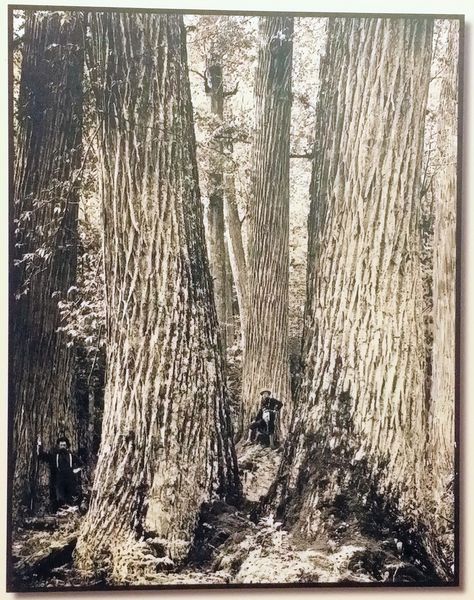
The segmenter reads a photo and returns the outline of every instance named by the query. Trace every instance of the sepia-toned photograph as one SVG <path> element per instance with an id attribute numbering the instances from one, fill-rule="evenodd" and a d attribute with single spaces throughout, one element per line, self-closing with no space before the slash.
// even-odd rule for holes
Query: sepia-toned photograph
<path id="1" fill-rule="evenodd" d="M 7 588 L 9 592 L 183 588 L 459 586 L 459 338 L 463 15 L 437 15 L 203 11 L 9 5 L 9 391 Z"/>

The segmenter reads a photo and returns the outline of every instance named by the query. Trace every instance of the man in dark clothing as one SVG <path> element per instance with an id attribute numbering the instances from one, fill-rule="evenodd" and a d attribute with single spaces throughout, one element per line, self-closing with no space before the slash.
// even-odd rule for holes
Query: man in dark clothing
<path id="1" fill-rule="evenodd" d="M 266 389 L 261 391 L 261 406 L 254 420 L 249 427 L 249 433 L 247 442 L 252 443 L 265 435 L 268 436 L 269 442 L 272 449 L 276 448 L 275 439 L 275 432 L 277 415 L 283 405 L 283 403 L 275 398 L 271 397 L 271 391 Z"/>
<path id="2" fill-rule="evenodd" d="M 81 471 L 77 461 L 70 450 L 70 441 L 65 437 L 58 437 L 55 451 L 49 452 L 43 451 L 42 446 L 41 439 L 38 437 L 37 451 L 38 457 L 49 465 L 51 475 L 50 485 L 52 506 L 54 511 L 65 505 L 74 505 L 77 489 L 76 474 Z"/>

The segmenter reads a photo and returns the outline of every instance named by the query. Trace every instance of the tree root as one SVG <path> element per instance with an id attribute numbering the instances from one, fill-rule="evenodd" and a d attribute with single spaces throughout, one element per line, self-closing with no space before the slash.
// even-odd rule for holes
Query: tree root
<path id="1" fill-rule="evenodd" d="M 113 544 L 102 548 L 97 544 L 92 547 L 81 540 L 74 555 L 75 564 L 86 577 L 101 575 L 110 584 L 136 584 L 141 580 L 149 581 L 155 577 L 157 573 L 176 569 L 176 564 L 168 556 L 166 545 L 166 540 L 160 540 L 154 539 L 149 542 L 145 540 L 137 540 L 131 533 L 130 536 L 115 540 Z M 156 550 L 159 542 L 160 551 Z M 162 556 L 157 556 L 158 552 Z"/>

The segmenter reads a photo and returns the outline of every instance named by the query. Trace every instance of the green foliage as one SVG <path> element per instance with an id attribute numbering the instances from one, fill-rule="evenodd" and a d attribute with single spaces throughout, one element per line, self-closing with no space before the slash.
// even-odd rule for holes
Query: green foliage
<path id="1" fill-rule="evenodd" d="M 95 361 L 99 353 L 105 350 L 105 314 L 103 256 L 102 250 L 100 204 L 98 188 L 97 150 L 95 146 L 97 131 L 90 79 L 87 70 L 84 82 L 84 155 L 82 168 L 81 193 L 79 208 L 78 233 L 77 284 L 69 289 L 66 297 L 60 298 L 58 303 L 61 316 L 61 325 L 59 329 L 65 333 L 68 339 L 68 345 L 81 349 L 80 355 L 90 358 L 87 360 Z"/>
<path id="2" fill-rule="evenodd" d="M 97 353 L 105 344 L 105 316 L 103 262 L 98 232 L 87 218 L 82 218 L 79 223 L 79 246 L 77 280 L 77 286 L 73 286 L 68 290 L 67 297 L 59 300 L 58 304 L 60 311 L 62 324 L 59 330 L 65 333 L 68 338 L 68 346 L 74 345 L 83 347 L 87 353 Z"/>

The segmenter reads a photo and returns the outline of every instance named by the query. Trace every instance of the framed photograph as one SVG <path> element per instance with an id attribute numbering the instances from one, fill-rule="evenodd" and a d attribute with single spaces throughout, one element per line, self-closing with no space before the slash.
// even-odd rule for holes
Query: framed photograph
<path id="1" fill-rule="evenodd" d="M 10 592 L 184 588 L 283 587 L 456 587 L 459 583 L 459 341 L 463 15 L 257 12 L 9 5 L 10 180 L 9 437 L 7 585 Z"/>

